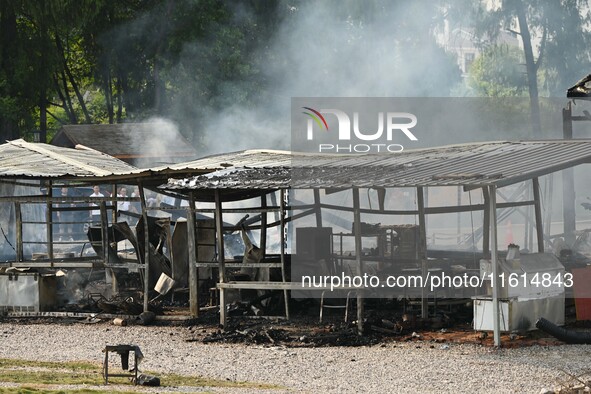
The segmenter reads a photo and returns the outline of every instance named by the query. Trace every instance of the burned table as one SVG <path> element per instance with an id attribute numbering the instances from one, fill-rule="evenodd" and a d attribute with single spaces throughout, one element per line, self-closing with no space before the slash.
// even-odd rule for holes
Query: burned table
<path id="1" fill-rule="evenodd" d="M 143 356 L 138 346 L 134 345 L 107 345 L 103 350 L 105 357 L 103 367 L 103 375 L 105 380 L 105 384 L 108 384 L 108 377 L 133 377 L 134 386 L 137 384 L 138 370 L 138 362 Z M 109 352 L 115 352 L 121 356 L 121 363 L 123 371 L 129 371 L 129 355 L 132 351 L 134 355 L 134 367 L 132 373 L 121 373 L 117 374 L 109 373 L 108 365 L 109 359 Z"/>

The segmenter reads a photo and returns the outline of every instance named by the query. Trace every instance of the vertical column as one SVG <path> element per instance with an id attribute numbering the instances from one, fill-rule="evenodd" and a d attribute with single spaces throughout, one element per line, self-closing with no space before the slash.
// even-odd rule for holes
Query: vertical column
<path id="1" fill-rule="evenodd" d="M 500 336 L 499 303 L 498 262 L 497 251 L 497 228 L 496 205 L 496 186 L 493 185 L 488 187 L 489 193 L 490 240 L 491 252 L 491 260 L 493 280 L 492 281 L 492 295 L 494 339 L 494 346 L 501 346 Z"/>
<path id="2" fill-rule="evenodd" d="M 144 297 L 143 308 L 144 312 L 147 312 L 149 307 L 149 268 L 150 254 L 149 231 L 147 209 L 143 184 L 139 181 L 138 186 L 142 216 L 144 227 Z"/>
<path id="3" fill-rule="evenodd" d="M 428 273 L 427 259 L 426 252 L 427 247 L 426 236 L 426 224 L 425 209 L 424 192 L 423 187 L 417 187 L 417 200 L 418 210 L 419 232 L 419 258 L 421 262 L 421 269 L 423 281 L 426 280 Z M 428 296 L 426 286 L 422 286 L 421 291 L 421 312 L 422 318 L 428 318 Z"/>
<path id="4" fill-rule="evenodd" d="M 47 248 L 47 255 L 49 259 L 53 259 L 53 220 L 52 216 L 53 211 L 52 204 L 52 189 L 53 185 L 51 179 L 47 185 L 46 210 L 46 219 L 47 227 L 46 225 Z"/>
<path id="5" fill-rule="evenodd" d="M 103 252 L 103 264 L 109 264 L 109 256 L 108 249 L 109 245 L 108 236 L 108 223 L 106 207 L 106 202 L 102 200 L 99 204 L 100 209 L 101 231 L 101 236 Z"/>
<path id="6" fill-rule="evenodd" d="M 113 207 L 112 212 L 112 223 L 116 223 L 117 221 L 118 210 L 117 199 L 118 194 L 117 191 L 117 184 L 113 184 L 112 186 L 111 195 L 111 199 Z"/>
<path id="7" fill-rule="evenodd" d="M 220 193 L 219 189 L 215 189 L 215 212 L 216 234 L 217 250 L 219 274 L 218 279 L 218 283 L 226 283 L 225 272 L 225 260 L 224 251 L 223 228 L 222 205 Z M 219 290 L 220 316 L 220 324 L 225 328 L 227 319 L 226 315 L 225 294 L 225 290 L 222 286 Z"/>
<path id="8" fill-rule="evenodd" d="M 363 274 L 362 247 L 361 231 L 360 204 L 359 188 L 355 187 L 352 189 L 353 195 L 353 203 L 355 238 L 355 250 L 357 266 L 357 275 L 362 276 Z M 364 306 L 364 290 L 361 288 L 357 290 L 357 320 L 358 332 L 361 336 L 363 334 Z"/>
<path id="9" fill-rule="evenodd" d="M 16 260 L 19 262 L 23 260 L 23 241 L 22 216 L 21 205 L 19 202 L 15 202 L 15 210 L 16 232 Z"/>
<path id="10" fill-rule="evenodd" d="M 566 243 L 571 246 L 574 244 L 575 240 L 576 220 L 575 215 L 575 197 L 574 176 L 572 167 L 562 171 L 563 187 L 563 210 L 564 234 Z M 573 138 L 572 117 L 572 113 L 571 102 L 569 102 L 562 112 L 563 116 L 563 138 L 568 140 Z"/>
<path id="11" fill-rule="evenodd" d="M 262 259 L 264 260 L 266 253 L 267 231 L 267 213 L 265 210 L 267 207 L 267 197 L 266 193 L 261 193 L 261 209 L 262 207 L 261 216 L 261 221 L 260 240 L 259 245 L 260 243 L 260 248 L 263 254 Z"/>
<path id="12" fill-rule="evenodd" d="M 196 240 L 195 211 L 195 205 L 194 194 L 191 190 L 189 194 L 189 208 L 187 212 L 187 227 L 188 253 L 189 275 L 189 286 L 190 308 L 190 313 L 192 317 L 197 317 L 199 313 L 199 283 L 198 270 L 196 264 L 198 260 Z"/>
<path id="13" fill-rule="evenodd" d="M 314 208 L 316 220 L 316 227 L 320 228 L 323 225 L 322 222 L 321 205 L 320 207 L 321 202 L 320 197 L 320 190 L 318 189 L 313 189 L 314 201 Z"/>
<path id="14" fill-rule="evenodd" d="M 286 228 L 285 223 L 286 209 L 285 211 L 286 204 L 287 194 L 285 189 L 281 189 L 280 192 L 280 256 L 282 275 L 282 280 L 284 283 L 287 282 L 287 277 L 286 273 L 285 260 Z M 284 297 L 286 318 L 289 319 L 290 318 L 289 305 L 289 290 L 284 290 Z"/>

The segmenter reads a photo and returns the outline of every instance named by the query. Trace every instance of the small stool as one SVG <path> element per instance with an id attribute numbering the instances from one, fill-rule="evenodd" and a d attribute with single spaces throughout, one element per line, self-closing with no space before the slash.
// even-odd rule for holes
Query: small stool
<path id="1" fill-rule="evenodd" d="M 325 292 L 327 291 L 322 291 L 321 295 L 320 306 L 320 310 L 319 323 L 322 323 L 323 319 L 323 312 L 324 308 L 337 309 L 345 309 L 344 322 L 346 323 L 348 322 L 349 308 L 351 295 L 357 293 L 353 290 L 347 292 L 346 297 L 346 301 L 345 305 L 325 305 L 324 301 L 325 299 Z"/>
<path id="2" fill-rule="evenodd" d="M 139 347 L 134 345 L 107 345 L 103 350 L 105 357 L 103 367 L 103 375 L 105 380 L 105 384 L 108 384 L 108 377 L 133 377 L 134 385 L 137 385 L 138 367 L 138 358 Z M 108 366 L 109 356 L 109 352 L 115 352 L 121 356 L 121 362 L 123 371 L 129 370 L 129 353 L 132 352 L 134 353 L 134 366 L 133 373 L 123 374 L 115 374 L 109 373 Z"/>

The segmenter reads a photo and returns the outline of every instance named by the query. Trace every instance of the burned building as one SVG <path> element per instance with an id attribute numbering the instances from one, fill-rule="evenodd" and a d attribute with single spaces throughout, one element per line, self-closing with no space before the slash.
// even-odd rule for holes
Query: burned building
<path id="1" fill-rule="evenodd" d="M 474 326 L 478 329 L 495 329 L 495 342 L 500 342 L 500 331 L 532 327 L 532 315 L 506 316 L 503 307 L 515 308 L 521 301 L 534 302 L 527 309 L 561 323 L 564 307 L 565 287 L 551 293 L 536 292 L 528 283 L 520 294 L 504 294 L 501 283 L 489 279 L 502 275 L 542 275 L 550 273 L 565 275 L 556 257 L 546 254 L 554 239 L 543 230 L 540 177 L 591 161 L 591 140 L 553 141 L 512 141 L 466 144 L 406 151 L 393 155 L 338 155 L 256 150 L 223 154 L 142 171 L 94 150 L 61 148 L 18 141 L 1 146 L 0 176 L 3 184 L 37 188 L 37 193 L 6 194 L 1 198 L 7 219 L 4 231 L 16 247 L 13 256 L 5 255 L 5 270 L 33 268 L 47 272 L 76 267 L 109 271 L 120 291 L 127 285 L 121 271 L 134 277 L 141 308 L 129 306 L 129 311 L 149 310 L 149 301 L 169 291 L 185 291 L 189 300 L 188 316 L 196 316 L 207 303 L 219 304 L 220 323 L 226 325 L 229 301 L 247 298 L 259 300 L 271 298 L 282 305 L 282 314 L 290 318 L 290 299 L 316 296 L 321 313 L 330 298 L 345 299 L 346 304 L 332 303 L 356 314 L 362 332 L 366 302 L 370 297 L 411 299 L 419 314 L 427 317 L 435 299 L 474 300 L 476 315 L 488 317 L 491 325 Z M 53 235 L 53 211 L 97 209 L 89 204 L 98 204 L 101 220 L 88 234 L 95 255 L 57 255 L 55 246 L 62 246 Z M 109 212 L 115 210 L 117 195 L 98 198 L 53 196 L 54 185 L 91 185 L 95 183 L 139 185 L 142 194 L 128 199 L 140 203 L 135 233 Z M 517 214 L 532 238 L 519 257 L 508 255 L 498 233 L 501 222 Z M 457 250 L 438 247 L 440 241 L 430 229 L 443 215 L 468 215 L 471 222 L 467 234 L 451 233 Z M 477 281 L 479 285 L 413 286 L 383 287 L 391 276 L 420 282 L 446 274 Z M 331 279 L 306 286 L 306 278 L 364 277 L 375 277 L 378 283 L 362 284 Z M 150 208 L 143 187 L 165 194 L 175 201 Z M 23 225 L 45 222 L 40 240 L 24 239 Z M 22 218 L 32 204 L 44 207 L 44 220 L 31 220 Z M 468 197 L 444 203 L 444 188 Z M 130 255 L 114 246 L 123 239 L 130 241 Z M 26 163 L 9 159 L 27 154 Z M 63 207 L 64 201 L 81 207 Z M 38 245 L 37 250 L 27 249 L 27 245 Z"/>

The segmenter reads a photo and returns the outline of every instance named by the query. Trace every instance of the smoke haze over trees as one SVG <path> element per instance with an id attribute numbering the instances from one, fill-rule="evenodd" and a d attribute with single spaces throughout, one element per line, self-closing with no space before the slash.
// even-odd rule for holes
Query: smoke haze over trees
<path id="1" fill-rule="evenodd" d="M 496 9 L 464 0 L 419 2 L 377 0 L 367 1 L 255 0 L 239 1 L 197 0 L 99 1 L 79 0 L 9 0 L 0 2 L 0 136 L 3 140 L 24 137 L 30 140 L 33 132 L 40 132 L 41 141 L 48 141 L 61 124 L 138 122 L 154 118 L 169 119 L 202 152 L 215 152 L 257 147 L 289 148 L 289 107 L 291 97 L 319 96 L 446 97 L 453 95 L 462 80 L 455 55 L 444 50 L 436 38 L 447 20 L 492 38 L 502 29 L 519 29 L 519 5 L 532 38 L 535 82 L 542 81 L 541 92 L 562 97 L 567 87 L 589 71 L 589 18 L 587 2 L 571 0 L 499 1 Z M 504 63 L 515 75 L 520 70 Z M 488 73 L 482 72 L 479 77 L 486 80 Z"/>

